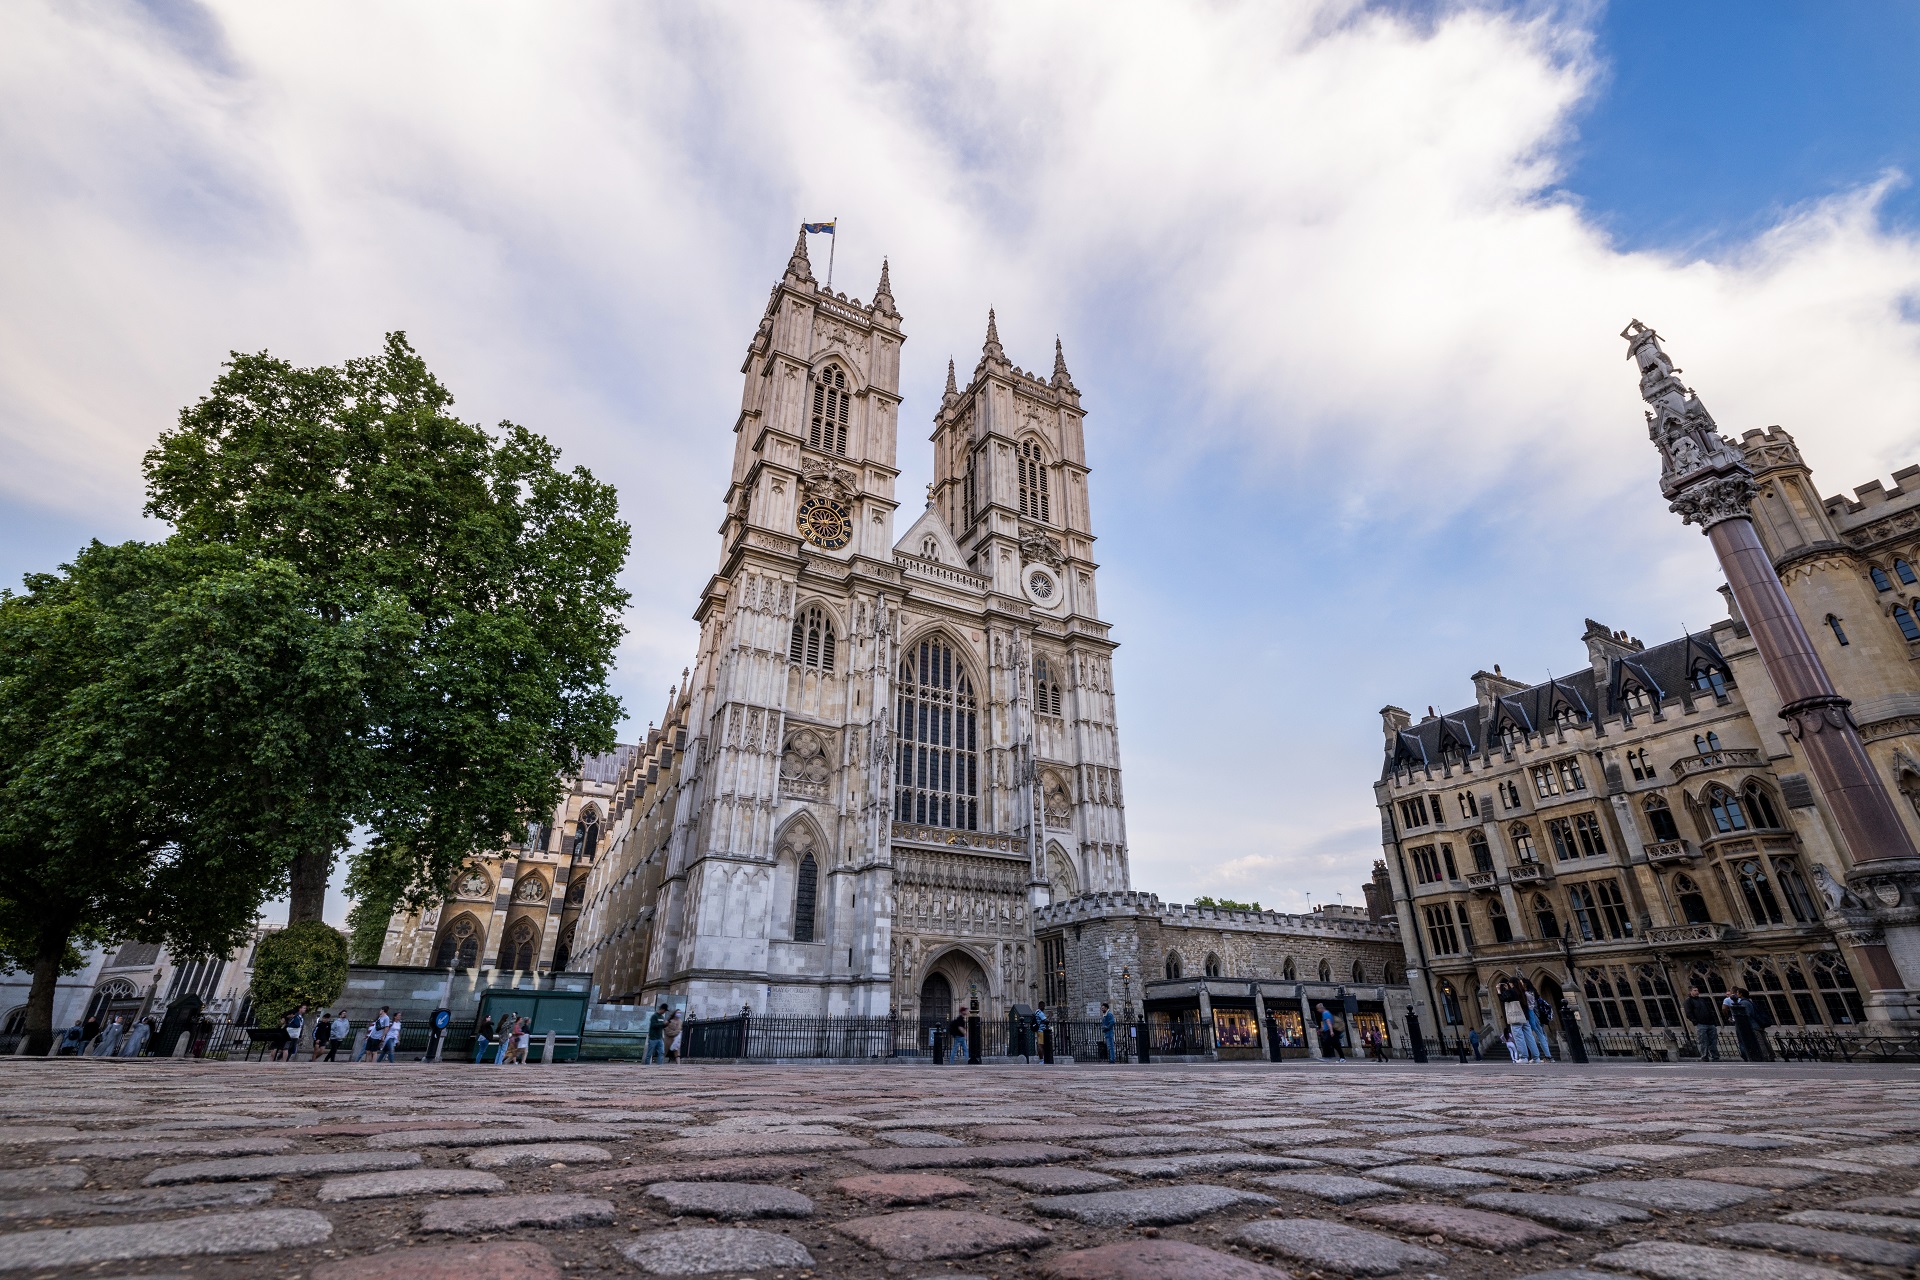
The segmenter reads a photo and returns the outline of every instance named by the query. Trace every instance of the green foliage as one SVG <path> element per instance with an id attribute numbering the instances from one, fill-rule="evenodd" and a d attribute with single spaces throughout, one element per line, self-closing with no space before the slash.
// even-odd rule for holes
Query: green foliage
<path id="1" fill-rule="evenodd" d="M 1225 898 L 1217 899 L 1206 896 L 1201 896 L 1194 899 L 1194 905 L 1219 908 L 1220 909 L 1248 911 L 1259 911 L 1263 908 L 1257 901 L 1251 902 L 1241 902 Z"/>
<path id="2" fill-rule="evenodd" d="M 279 1017 L 305 1003 L 316 1012 L 337 999 L 346 983 L 348 963 L 348 940 L 341 932 L 321 922 L 300 922 L 264 936 L 255 949 L 251 991 L 256 1023 L 271 1026 Z"/>
<path id="3" fill-rule="evenodd" d="M 315 789 L 303 771 L 351 725 L 338 714 L 342 693 L 362 684 L 369 626 L 323 627 L 301 581 L 287 566 L 218 547 L 95 543 L 57 573 L 29 575 L 24 594 L 0 593 L 0 947 L 36 971 L 28 1025 L 37 1030 L 50 1015 L 53 979 L 78 942 L 147 939 L 189 955 L 225 951 L 246 938 L 261 901 L 281 887 L 297 851 L 342 838 L 336 796 Z"/>
<path id="4" fill-rule="evenodd" d="M 557 451 L 542 437 L 507 422 L 495 434 L 451 416 L 452 399 L 400 334 L 391 334 L 378 356 L 304 370 L 265 354 L 235 355 L 206 398 L 188 409 L 146 457 L 149 513 L 174 523 L 179 544 L 231 548 L 247 557 L 289 565 L 325 623 L 352 631 L 377 617 L 378 655 L 338 707 L 315 710 L 334 725 L 350 711 L 358 721 L 338 745 L 303 769 L 311 785 L 334 804 L 340 833 L 357 821 L 412 868 L 399 879 L 428 893 L 445 886 L 470 854 L 497 848 L 510 831 L 557 802 L 560 776 L 587 753 L 610 750 L 621 706 L 605 687 L 628 595 L 617 583 L 630 542 L 613 490 L 582 469 L 560 470 Z M 316 918 L 325 881 L 310 862 L 294 873 L 294 919 Z M 317 850 L 330 862 L 340 839 Z"/>
<path id="5" fill-rule="evenodd" d="M 349 951 L 354 964 L 377 965 L 391 916 L 404 903 L 411 906 L 424 905 L 432 890 L 417 883 L 418 863 L 408 850 L 395 848 L 378 839 L 355 849 L 350 855 L 346 890 L 353 903 L 347 917 L 349 932 Z"/>

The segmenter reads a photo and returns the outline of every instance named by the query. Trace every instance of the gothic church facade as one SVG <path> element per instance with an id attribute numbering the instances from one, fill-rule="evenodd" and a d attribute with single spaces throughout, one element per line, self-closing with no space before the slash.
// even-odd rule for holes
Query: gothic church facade
<path id="1" fill-rule="evenodd" d="M 1082 406 L 1057 343 L 1051 377 L 1025 372 L 1007 359 L 990 312 L 984 347 L 964 388 L 950 371 L 931 429 L 935 472 L 924 509 L 896 532 L 896 448 L 903 327 L 885 264 L 869 304 L 816 283 L 802 234 L 746 351 L 732 470 L 725 487 L 719 566 L 699 597 L 699 651 L 663 715 L 614 782 L 609 846 L 588 872 L 571 964 L 592 970 L 602 1001 L 677 999 L 702 1016 L 732 1012 L 933 1017 L 974 1000 L 983 1008 L 1033 1000 L 1041 988 L 1034 915 L 1057 900 L 1130 888 L 1111 662 L 1115 643 L 1099 609 Z"/>

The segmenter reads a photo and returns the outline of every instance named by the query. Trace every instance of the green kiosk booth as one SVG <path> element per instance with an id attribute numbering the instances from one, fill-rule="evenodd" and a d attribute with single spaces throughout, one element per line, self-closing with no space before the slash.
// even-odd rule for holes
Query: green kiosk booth
<path id="1" fill-rule="evenodd" d="M 525 989 L 501 988 L 482 991 L 476 1020 L 492 1017 L 497 1033 L 504 1018 L 523 1017 L 531 1019 L 528 1031 L 528 1062 L 541 1062 L 546 1036 L 550 1032 L 555 1036 L 554 1062 L 578 1061 L 589 999 L 589 992 L 543 991 Z"/>

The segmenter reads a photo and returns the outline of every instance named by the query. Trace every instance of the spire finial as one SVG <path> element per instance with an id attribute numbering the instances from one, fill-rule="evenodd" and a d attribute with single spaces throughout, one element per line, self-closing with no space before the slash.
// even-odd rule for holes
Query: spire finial
<path id="1" fill-rule="evenodd" d="M 1064 359 L 1063 347 L 1060 338 L 1056 334 L 1056 348 L 1052 379 L 1052 385 L 1057 389 L 1071 392 L 1075 390 Z"/>
<path id="2" fill-rule="evenodd" d="M 943 398 L 957 397 L 958 393 L 955 372 L 954 360 L 950 357 L 949 361 Z"/>
<path id="3" fill-rule="evenodd" d="M 1005 355 L 997 331 L 997 322 L 994 309 L 990 307 L 986 336 L 983 346 L 983 354 L 994 359 L 1005 360 Z"/>
<path id="4" fill-rule="evenodd" d="M 811 283 L 813 279 L 806 243 L 806 233 L 804 225 L 798 234 L 795 246 L 787 267 L 787 274 Z"/>

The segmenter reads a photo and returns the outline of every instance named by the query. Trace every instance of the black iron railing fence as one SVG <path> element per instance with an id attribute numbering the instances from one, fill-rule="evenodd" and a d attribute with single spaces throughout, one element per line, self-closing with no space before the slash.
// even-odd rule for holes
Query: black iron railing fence
<path id="1" fill-rule="evenodd" d="M 817 1018 L 736 1015 L 728 1018 L 688 1020 L 682 1027 L 681 1056 L 684 1060 L 908 1060 L 928 1062 L 953 1060 L 957 1048 L 945 1022 L 924 1022 L 892 1016 Z M 1070 1056 L 1079 1061 L 1100 1060 L 1106 1055 L 1103 1024 L 1090 1020 L 1049 1020 L 1044 1035 L 1033 1019 L 999 1017 L 970 1022 L 966 1050 L 968 1057 L 1044 1059 Z M 1115 1057 L 1122 1062 L 1132 1057 L 1127 1026 L 1119 1023 L 1114 1034 Z M 636 1038 L 623 1036 L 618 1050 L 605 1056 L 633 1057 L 626 1043 Z M 593 1044 L 598 1037 L 589 1037 L 588 1057 L 601 1056 Z"/>

